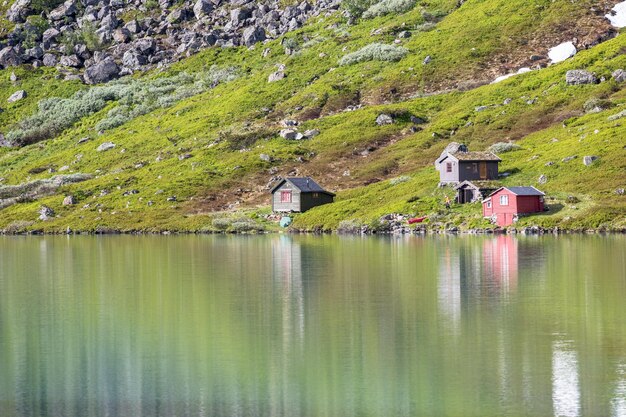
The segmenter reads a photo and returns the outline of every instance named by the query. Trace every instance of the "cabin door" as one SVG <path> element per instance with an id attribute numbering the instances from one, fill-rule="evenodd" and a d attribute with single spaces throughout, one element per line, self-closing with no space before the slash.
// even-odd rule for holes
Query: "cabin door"
<path id="1" fill-rule="evenodd" d="M 480 179 L 485 180 L 483 179 L 487 179 L 487 163 L 485 162 L 480 162 L 480 168 L 479 166 L 480 172 Z"/>

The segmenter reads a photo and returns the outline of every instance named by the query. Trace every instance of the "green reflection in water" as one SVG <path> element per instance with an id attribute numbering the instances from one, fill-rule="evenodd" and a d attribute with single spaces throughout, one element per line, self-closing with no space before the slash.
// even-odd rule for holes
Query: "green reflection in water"
<path id="1" fill-rule="evenodd" d="M 626 416 L 626 329 L 624 301 L 626 294 L 626 238 L 618 236 L 604 237 L 515 238 L 511 237 L 371 238 L 292 236 L 246 237 L 35 237 L 0 238 L 0 416 L 312 416 Z"/>

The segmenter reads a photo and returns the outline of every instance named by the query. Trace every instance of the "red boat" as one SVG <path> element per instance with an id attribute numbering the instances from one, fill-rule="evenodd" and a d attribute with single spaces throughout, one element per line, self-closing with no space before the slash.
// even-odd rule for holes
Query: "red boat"
<path id="1" fill-rule="evenodd" d="M 412 218 L 408 220 L 408 224 L 414 224 L 421 223 L 427 218 L 425 215 L 424 217 Z"/>

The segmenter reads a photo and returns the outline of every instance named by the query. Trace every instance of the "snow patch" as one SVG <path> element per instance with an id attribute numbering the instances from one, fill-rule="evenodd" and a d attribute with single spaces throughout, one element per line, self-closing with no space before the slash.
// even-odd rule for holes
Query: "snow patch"
<path id="1" fill-rule="evenodd" d="M 516 75 L 525 73 L 533 71 L 529 68 L 526 67 L 519 69 L 516 73 L 512 73 L 498 77 L 491 83 L 494 84 L 503 81 L 512 77 Z"/>
<path id="2" fill-rule="evenodd" d="M 572 42 L 566 42 L 550 49 L 548 55 L 552 63 L 556 63 L 564 61 L 569 58 L 573 56 L 577 53 L 577 49 Z"/>
<path id="3" fill-rule="evenodd" d="M 626 1 L 624 1 L 619 3 L 614 7 L 610 13 L 605 16 L 610 22 L 613 27 L 620 28 L 626 27 Z"/>

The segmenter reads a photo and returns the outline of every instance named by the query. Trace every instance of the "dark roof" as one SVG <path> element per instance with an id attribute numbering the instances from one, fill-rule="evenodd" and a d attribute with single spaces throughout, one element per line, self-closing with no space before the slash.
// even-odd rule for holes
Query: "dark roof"
<path id="1" fill-rule="evenodd" d="M 506 189 L 516 195 L 521 196 L 544 196 L 545 194 L 537 189 L 533 187 L 521 187 L 502 187 L 492 193 L 490 196 L 492 196 L 497 193 L 502 189 Z"/>
<path id="2" fill-rule="evenodd" d="M 330 192 L 325 190 L 310 177 L 289 177 L 291 178 L 286 178 L 280 181 L 273 187 L 271 191 L 272 193 L 281 186 L 285 181 L 289 181 L 291 183 L 303 193 L 315 193 L 313 192 L 323 193 L 331 195 L 335 195 Z"/>

